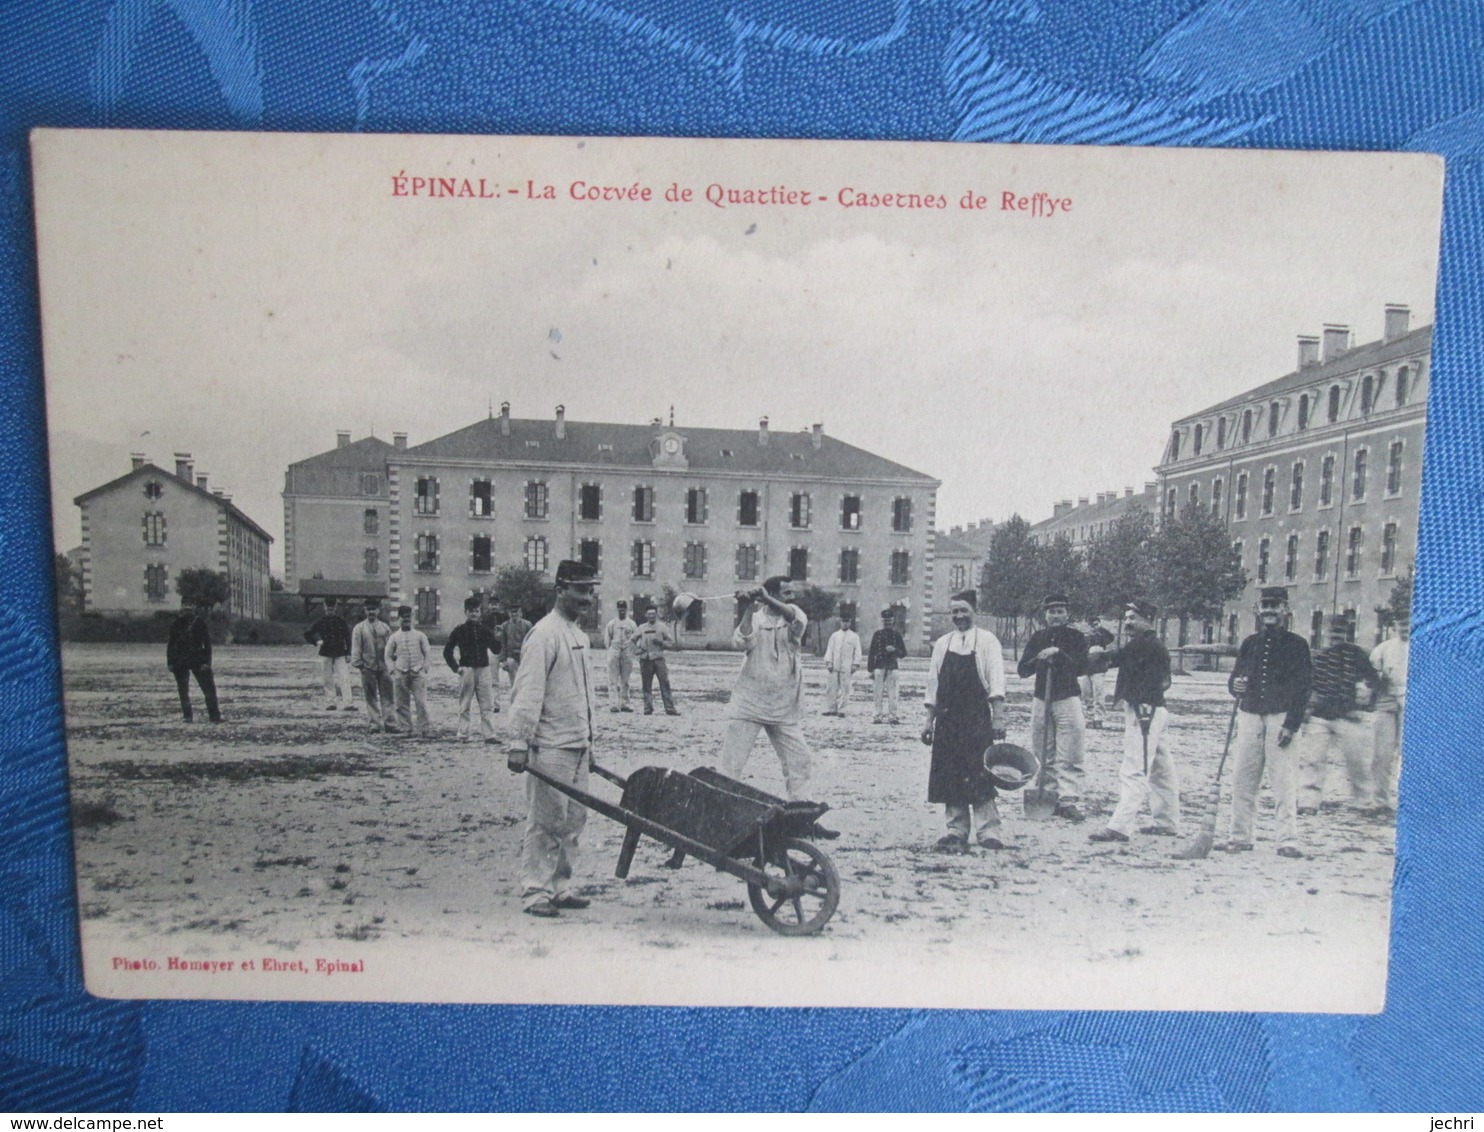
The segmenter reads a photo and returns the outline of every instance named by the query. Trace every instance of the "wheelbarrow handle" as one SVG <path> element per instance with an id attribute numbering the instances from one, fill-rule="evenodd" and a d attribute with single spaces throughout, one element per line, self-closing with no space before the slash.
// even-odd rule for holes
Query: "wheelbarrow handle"
<path id="1" fill-rule="evenodd" d="M 601 766 L 594 761 L 590 761 L 590 766 L 591 772 L 621 788 L 627 787 L 627 779 Z"/>

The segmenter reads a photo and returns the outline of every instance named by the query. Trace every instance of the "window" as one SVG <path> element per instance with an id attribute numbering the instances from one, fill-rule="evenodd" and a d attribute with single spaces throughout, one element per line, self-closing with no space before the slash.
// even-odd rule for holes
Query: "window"
<path id="1" fill-rule="evenodd" d="M 738 504 L 738 525 L 746 527 L 755 527 L 759 525 L 759 493 L 754 490 L 744 490 L 739 493 Z"/>
<path id="2" fill-rule="evenodd" d="M 1238 540 L 1233 543 L 1233 552 L 1235 560 L 1238 566 L 1243 565 L 1244 551 L 1244 541 Z"/>
<path id="3" fill-rule="evenodd" d="M 639 485 L 634 488 L 632 511 L 632 517 L 634 521 L 648 523 L 654 521 L 654 490 L 652 486 L 644 485 Z"/>
<path id="4" fill-rule="evenodd" d="M 1400 407 L 1406 404 L 1409 392 L 1409 367 L 1401 366 L 1396 375 L 1394 397 L 1396 406 Z"/>
<path id="5" fill-rule="evenodd" d="M 1218 449 L 1224 448 L 1227 437 L 1227 419 L 1223 416 L 1217 420 L 1216 433 L 1216 444 Z"/>
<path id="6" fill-rule="evenodd" d="M 1321 475 L 1319 493 L 1319 506 L 1332 506 L 1333 498 L 1333 486 L 1335 466 L 1335 456 L 1326 454 L 1321 465 Z"/>
<path id="7" fill-rule="evenodd" d="M 898 533 L 910 532 L 912 528 L 912 500 L 908 497 L 899 497 L 893 500 L 892 509 L 892 531 Z"/>
<path id="8" fill-rule="evenodd" d="M 602 518 L 601 486 L 597 484 L 586 483 L 579 486 L 578 497 L 578 518 L 583 521 L 598 521 Z"/>
<path id="9" fill-rule="evenodd" d="M 524 515 L 526 519 L 543 519 L 548 516 L 549 508 L 548 490 L 545 481 L 530 481 L 525 484 Z"/>
<path id="10" fill-rule="evenodd" d="M 682 625 L 685 631 L 698 633 L 703 632 L 705 627 L 704 616 L 705 602 L 695 601 L 686 610 L 683 618 Z"/>
<path id="11" fill-rule="evenodd" d="M 861 498 L 857 495 L 845 495 L 842 499 L 840 520 L 841 530 L 854 531 L 861 529 Z"/>
<path id="12" fill-rule="evenodd" d="M 147 499 L 154 501 L 161 498 L 163 489 L 161 483 L 156 480 L 148 480 L 144 486 L 144 493 Z"/>
<path id="13" fill-rule="evenodd" d="M 1212 481 L 1211 512 L 1213 517 L 1219 518 L 1222 512 L 1224 485 L 1223 478 L 1217 477 Z"/>
<path id="14" fill-rule="evenodd" d="M 379 535 L 379 512 L 374 509 L 366 509 L 363 514 L 363 533 L 367 535 Z"/>
<path id="15" fill-rule="evenodd" d="M 808 549 L 801 547 L 791 547 L 789 553 L 788 577 L 795 581 L 806 581 L 808 577 Z"/>
<path id="16" fill-rule="evenodd" d="M 1322 607 L 1314 610 L 1311 617 L 1309 641 L 1311 648 L 1319 648 L 1322 644 L 1324 613 Z"/>
<path id="17" fill-rule="evenodd" d="M 366 548 L 363 552 L 363 574 L 370 576 L 379 575 L 379 550 L 375 548 Z"/>
<path id="18" fill-rule="evenodd" d="M 1280 403 L 1276 401 L 1270 403 L 1268 410 L 1268 416 L 1267 433 L 1270 438 L 1277 435 L 1280 411 Z"/>
<path id="19" fill-rule="evenodd" d="M 421 515 L 436 515 L 439 511 L 439 484 L 436 477 L 418 477 L 415 482 L 414 505 L 414 513 Z"/>
<path id="20" fill-rule="evenodd" d="M 1394 522 L 1389 522 L 1383 527 L 1381 566 L 1381 574 L 1387 576 L 1394 575 L 1396 566 L 1398 525 Z"/>
<path id="21" fill-rule="evenodd" d="M 906 551 L 893 551 L 890 557 L 889 574 L 889 581 L 891 585 L 906 586 L 910 580 L 910 553 Z"/>
<path id="22" fill-rule="evenodd" d="M 487 479 L 475 479 L 470 485 L 469 508 L 469 516 L 479 518 L 487 518 L 493 516 L 493 498 L 491 482 Z"/>
<path id="23" fill-rule="evenodd" d="M 1286 581 L 1292 581 L 1296 579 L 1299 548 L 1299 537 L 1297 533 L 1290 533 L 1287 539 L 1285 552 L 1284 575 Z"/>
<path id="24" fill-rule="evenodd" d="M 1289 507 L 1290 511 L 1299 511 L 1302 506 L 1304 470 L 1304 462 L 1300 460 L 1295 462 L 1292 468 L 1291 477 Z"/>
<path id="25" fill-rule="evenodd" d="M 1170 461 L 1178 461 L 1180 457 L 1181 438 L 1179 430 L 1172 431 L 1170 443 Z"/>
<path id="26" fill-rule="evenodd" d="M 1323 581 L 1327 577 L 1329 552 L 1330 532 L 1326 529 L 1318 532 L 1316 536 L 1316 546 L 1314 562 L 1314 580 Z"/>
<path id="27" fill-rule="evenodd" d="M 859 583 L 859 564 L 860 550 L 855 548 L 848 548 L 840 551 L 838 580 L 843 583 Z"/>
<path id="28" fill-rule="evenodd" d="M 1310 399 L 1308 393 L 1301 395 L 1298 405 L 1297 428 L 1300 432 L 1308 427 L 1310 411 Z"/>
<path id="29" fill-rule="evenodd" d="M 1348 539 L 1346 561 L 1346 576 L 1353 578 L 1358 576 L 1360 570 L 1362 530 L 1361 526 L 1354 526 L 1350 530 Z"/>
<path id="30" fill-rule="evenodd" d="M 1191 507 L 1195 507 L 1199 505 L 1199 485 L 1194 481 L 1189 484 L 1188 491 L 1188 502 Z"/>
<path id="31" fill-rule="evenodd" d="M 548 553 L 547 542 L 544 536 L 532 536 L 525 539 L 524 550 L 525 561 L 528 569 L 539 572 L 545 572 L 548 567 Z"/>
<path id="32" fill-rule="evenodd" d="M 439 594 L 436 589 L 426 588 L 421 588 L 416 591 L 415 598 L 415 609 L 418 626 L 428 626 L 437 625 L 439 621 Z"/>
<path id="33" fill-rule="evenodd" d="M 1341 389 L 1336 385 L 1330 388 L 1328 396 L 1327 421 L 1334 424 L 1339 418 Z"/>
<path id="34" fill-rule="evenodd" d="M 791 495 L 789 515 L 791 527 L 795 529 L 807 529 L 810 524 L 810 497 L 808 493 L 797 492 Z"/>
<path id="35" fill-rule="evenodd" d="M 1367 416 L 1372 412 L 1375 389 L 1375 378 L 1371 375 L 1366 375 L 1362 382 L 1360 411 L 1362 416 Z"/>
<path id="36" fill-rule="evenodd" d="M 362 495 L 378 495 L 381 491 L 381 478 L 379 474 L 372 472 L 363 472 L 360 476 L 360 490 Z"/>
<path id="37" fill-rule="evenodd" d="M 1234 508 L 1235 519 L 1240 520 L 1245 519 L 1248 488 L 1248 474 L 1244 472 L 1238 475 Z"/>
<path id="38" fill-rule="evenodd" d="M 421 572 L 436 571 L 439 567 L 438 536 L 431 533 L 423 533 L 416 536 L 414 543 L 414 569 Z"/>
<path id="39" fill-rule="evenodd" d="M 683 573 L 686 578 L 700 579 L 706 576 L 706 563 L 705 544 L 697 542 L 689 542 L 684 546 Z"/>
<path id="40" fill-rule="evenodd" d="M 1197 456 L 1201 455 L 1202 451 L 1204 436 L 1204 429 L 1202 425 L 1198 423 L 1194 426 L 1193 433 L 1193 455 Z"/>
<path id="41" fill-rule="evenodd" d="M 579 541 L 578 552 L 578 559 L 586 566 L 596 572 L 601 572 L 601 544 L 599 539 L 584 539 Z"/>
<path id="42" fill-rule="evenodd" d="M 166 519 L 162 512 L 149 512 L 143 516 L 143 540 L 145 545 L 153 547 L 163 547 L 166 543 Z"/>
<path id="43" fill-rule="evenodd" d="M 1404 445 L 1402 441 L 1398 440 L 1391 443 L 1388 453 L 1388 462 L 1386 486 L 1386 494 L 1391 495 L 1400 494 L 1402 483 L 1402 460 Z"/>
<path id="44" fill-rule="evenodd" d="M 950 567 L 949 580 L 950 591 L 956 593 L 964 590 L 967 585 L 967 567 L 961 562 Z"/>
<path id="45" fill-rule="evenodd" d="M 1227 629 L 1227 644 L 1237 644 L 1238 620 L 1238 615 L 1234 613 L 1229 615 Z"/>
<path id="46" fill-rule="evenodd" d="M 162 564 L 147 564 L 144 571 L 145 595 L 148 601 L 165 601 L 168 597 L 168 568 Z"/>
<path id="47" fill-rule="evenodd" d="M 1172 520 L 1176 517 L 1178 505 L 1177 489 L 1170 487 L 1167 491 L 1165 514 L 1168 520 Z"/>
<path id="48" fill-rule="evenodd" d="M 1243 443 L 1249 442 L 1251 436 L 1252 422 L 1253 414 L 1251 408 L 1243 411 L 1241 431 L 1241 439 Z"/>
<path id="49" fill-rule="evenodd" d="M 1364 500 L 1367 486 L 1367 473 L 1368 453 L 1366 449 L 1359 449 L 1355 454 L 1353 467 L 1352 486 L 1352 501 L 1357 502 Z"/>
<path id="50" fill-rule="evenodd" d="M 1273 514 L 1276 472 L 1276 468 L 1270 467 L 1264 470 L 1260 510 L 1262 515 L 1267 516 Z"/>
<path id="51" fill-rule="evenodd" d="M 632 544 L 631 559 L 631 575 L 636 578 L 652 578 L 654 569 L 654 548 L 652 542 L 645 540 L 637 540 Z"/>
<path id="52" fill-rule="evenodd" d="M 736 556 L 735 575 L 738 580 L 756 580 L 758 576 L 759 563 L 757 546 L 752 544 L 742 544 L 737 547 Z"/>
<path id="53" fill-rule="evenodd" d="M 1257 567 L 1257 579 L 1260 584 L 1266 584 L 1268 580 L 1268 574 L 1270 562 L 1271 546 L 1271 539 L 1263 536 L 1259 543 Z"/>
<path id="54" fill-rule="evenodd" d="M 476 535 L 471 538 L 471 571 L 477 573 L 489 572 L 492 568 L 492 539 L 486 535 Z"/>

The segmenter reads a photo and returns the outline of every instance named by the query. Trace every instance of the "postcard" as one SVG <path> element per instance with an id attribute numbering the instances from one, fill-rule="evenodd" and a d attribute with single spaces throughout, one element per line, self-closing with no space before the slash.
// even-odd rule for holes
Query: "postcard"
<path id="1" fill-rule="evenodd" d="M 86 987 L 110 998 L 1377 1012 L 1384 1006 L 1410 618 L 1441 207 L 1442 162 L 1426 155 L 796 141 L 323 135 L 37 130 L 32 140 L 66 727 Z"/>

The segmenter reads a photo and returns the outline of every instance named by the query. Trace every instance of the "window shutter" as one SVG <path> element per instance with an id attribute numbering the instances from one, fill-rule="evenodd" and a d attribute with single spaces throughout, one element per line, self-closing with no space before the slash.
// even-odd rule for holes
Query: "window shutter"
<path id="1" fill-rule="evenodd" d="M 700 522 L 704 524 L 708 521 L 709 507 L 708 492 L 703 487 L 700 497 Z"/>

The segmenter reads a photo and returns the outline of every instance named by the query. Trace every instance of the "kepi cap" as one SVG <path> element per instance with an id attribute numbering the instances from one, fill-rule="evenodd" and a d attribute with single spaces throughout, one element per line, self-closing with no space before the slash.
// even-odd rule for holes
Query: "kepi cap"
<path id="1" fill-rule="evenodd" d="M 555 578 L 556 585 L 581 584 L 592 584 L 596 583 L 598 575 L 594 568 L 580 561 L 572 560 L 563 560 L 558 563 Z"/>

